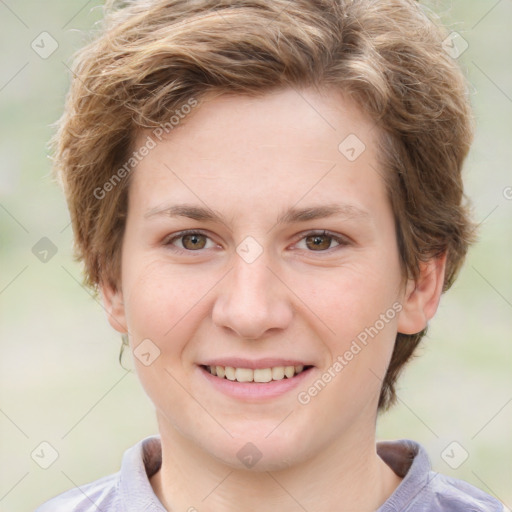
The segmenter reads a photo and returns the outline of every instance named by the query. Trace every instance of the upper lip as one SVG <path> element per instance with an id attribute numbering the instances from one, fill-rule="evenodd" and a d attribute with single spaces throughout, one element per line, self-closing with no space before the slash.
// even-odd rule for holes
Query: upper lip
<path id="1" fill-rule="evenodd" d="M 259 359 L 249 359 L 234 357 L 228 357 L 226 358 L 221 358 L 208 360 L 201 363 L 201 365 L 208 366 L 217 366 L 239 368 L 256 369 L 260 369 L 284 366 L 313 366 L 306 362 L 295 359 L 267 358 Z"/>

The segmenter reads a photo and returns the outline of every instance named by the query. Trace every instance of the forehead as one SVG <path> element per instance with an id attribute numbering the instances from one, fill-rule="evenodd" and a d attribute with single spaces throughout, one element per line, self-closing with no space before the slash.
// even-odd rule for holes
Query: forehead
<path id="1" fill-rule="evenodd" d="M 231 152 L 235 153 L 237 149 L 257 148 L 263 145 L 280 149 L 292 144 L 295 151 L 297 143 L 304 142 L 303 151 L 313 153 L 319 147 L 323 155 L 328 145 L 337 150 L 338 144 L 346 135 L 353 134 L 369 143 L 374 135 L 374 124 L 364 112 L 351 100 L 339 90 L 332 88 L 325 88 L 321 90 L 288 88 L 275 91 L 256 97 L 243 95 L 227 94 L 218 95 L 208 94 L 198 100 L 191 98 L 168 115 L 169 119 L 161 122 L 161 129 L 138 131 L 135 146 L 141 146 L 148 135 L 152 136 L 157 142 L 167 141 L 170 145 L 186 145 L 200 151 L 208 146 L 211 139 L 229 133 L 231 138 L 226 142 Z M 188 104 L 193 102 L 196 106 L 192 109 Z M 218 149 L 225 148 L 224 143 Z"/>
<path id="2" fill-rule="evenodd" d="M 227 198 L 250 200 L 260 206 L 270 205 L 277 200 L 295 203 L 307 194 L 309 199 L 319 198 L 335 200 L 340 193 L 352 194 L 365 188 L 367 194 L 382 193 L 382 187 L 376 141 L 377 131 L 372 123 L 357 106 L 336 91 L 291 90 L 287 89 L 256 98 L 244 96 L 226 95 L 206 100 L 187 115 L 166 134 L 159 130 L 139 132 L 134 148 L 139 148 L 151 140 L 152 149 L 136 166 L 130 194 L 150 203 L 153 208 L 168 196 L 192 199 L 214 200 L 217 205 L 226 204 Z"/>

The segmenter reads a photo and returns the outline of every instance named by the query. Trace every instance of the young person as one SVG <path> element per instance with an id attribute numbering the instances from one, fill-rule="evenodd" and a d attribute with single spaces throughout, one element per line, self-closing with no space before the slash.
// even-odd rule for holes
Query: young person
<path id="1" fill-rule="evenodd" d="M 375 443 L 376 415 L 394 403 L 396 379 L 425 333 L 442 293 L 453 283 L 475 232 L 464 203 L 461 169 L 472 139 L 471 115 L 464 77 L 442 45 L 447 35 L 413 0 L 196 0 L 138 0 L 110 10 L 102 33 L 78 54 L 71 89 L 55 141 L 55 167 L 64 186 L 74 228 L 77 258 L 84 262 L 86 282 L 102 296 L 111 323 L 131 349 L 142 386 L 155 407 L 160 432 L 126 451 L 119 473 L 69 491 L 42 505 L 37 511 L 259 511 L 500 512 L 505 508 L 494 498 L 464 482 L 432 472 L 424 448 L 410 440 Z"/>

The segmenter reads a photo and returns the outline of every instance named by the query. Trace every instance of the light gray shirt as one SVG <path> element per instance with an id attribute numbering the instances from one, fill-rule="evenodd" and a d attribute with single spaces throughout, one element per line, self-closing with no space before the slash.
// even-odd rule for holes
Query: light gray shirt
<path id="1" fill-rule="evenodd" d="M 508 512 L 499 501 L 468 483 L 432 471 L 428 457 L 422 446 L 412 440 L 377 442 L 377 453 L 398 476 L 404 478 L 391 496 L 376 512 Z M 167 512 L 153 491 L 149 478 L 159 470 L 162 461 L 160 437 L 151 435 L 126 451 L 123 457 L 120 471 L 91 483 L 67 491 L 41 505 L 35 512 Z M 201 511 L 201 504 L 197 504 L 197 512 Z M 192 503 L 189 511 L 195 511 Z"/>

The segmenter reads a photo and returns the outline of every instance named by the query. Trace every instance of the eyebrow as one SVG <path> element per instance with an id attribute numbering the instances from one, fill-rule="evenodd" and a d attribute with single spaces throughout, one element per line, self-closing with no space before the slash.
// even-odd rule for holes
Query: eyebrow
<path id="1" fill-rule="evenodd" d="M 276 223 L 278 225 L 297 222 L 303 222 L 336 216 L 346 218 L 368 218 L 370 213 L 354 205 L 343 203 L 331 203 L 325 205 L 306 207 L 302 208 L 292 207 L 278 216 Z M 169 217 L 184 217 L 199 221 L 210 221 L 216 223 L 226 224 L 222 215 L 207 207 L 198 206 L 184 203 L 184 204 L 165 205 L 150 209 L 144 214 L 145 219 L 162 216 Z"/>

